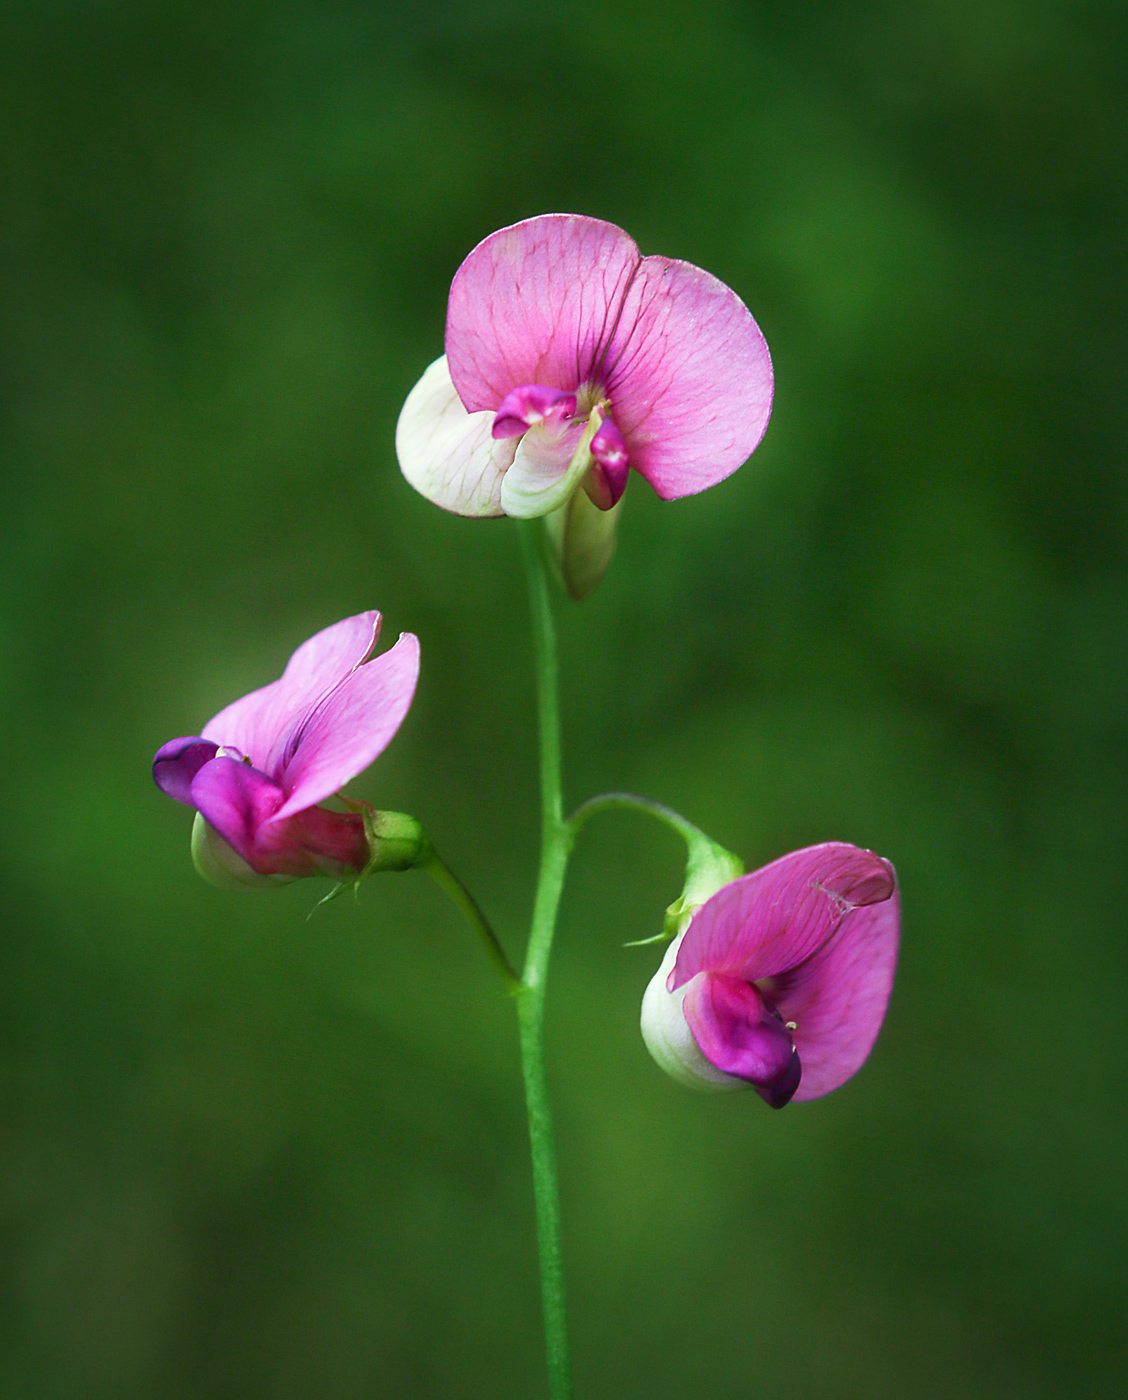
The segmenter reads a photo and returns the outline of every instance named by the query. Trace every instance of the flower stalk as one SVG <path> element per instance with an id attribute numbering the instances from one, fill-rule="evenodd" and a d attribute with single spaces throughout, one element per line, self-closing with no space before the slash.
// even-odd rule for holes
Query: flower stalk
<path id="1" fill-rule="evenodd" d="M 544 1027 L 546 979 L 567 862 L 574 839 L 574 827 L 563 819 L 556 640 L 548 583 L 534 521 L 520 521 L 519 528 L 530 597 L 538 705 L 541 809 L 541 859 L 531 928 L 517 1005 L 521 1052 L 531 1148 L 549 1387 L 552 1400 L 570 1400 L 573 1394 L 567 1334 L 559 1203 L 554 1141 L 546 1072 Z"/>

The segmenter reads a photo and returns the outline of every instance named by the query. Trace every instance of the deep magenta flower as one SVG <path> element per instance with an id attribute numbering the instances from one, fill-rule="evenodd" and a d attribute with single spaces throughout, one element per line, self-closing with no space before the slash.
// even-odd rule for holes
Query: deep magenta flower
<path id="1" fill-rule="evenodd" d="M 412 634 L 403 634 L 391 649 L 365 664 L 377 642 L 381 618 L 372 610 L 338 622 L 309 639 L 294 652 L 281 678 L 227 706 L 204 727 L 201 735 L 170 740 L 154 756 L 154 780 L 164 793 L 197 810 L 192 852 L 200 873 L 217 883 L 252 885 L 322 874 L 343 878 L 359 875 L 369 865 L 372 854 L 362 815 L 329 810 L 318 805 L 363 771 L 389 743 L 410 707 L 419 670 L 419 644 Z"/>
<path id="2" fill-rule="evenodd" d="M 580 484 L 604 511 L 619 501 L 632 467 L 666 500 L 694 493 L 723 480 L 744 462 L 764 434 L 772 403 L 773 375 L 766 342 L 740 297 L 712 275 L 686 262 L 642 254 L 624 230 L 598 219 L 552 213 L 492 233 L 471 252 L 455 275 L 450 293 L 444 355 L 428 368 L 405 402 L 397 428 L 396 449 L 405 478 L 425 496 L 447 510 L 470 516 L 539 516 L 565 505 Z"/>
<path id="3" fill-rule="evenodd" d="M 818 1097 L 840 1086 L 862 1066 L 878 1034 L 890 996 L 899 946 L 900 908 L 895 872 L 887 860 L 848 844 L 830 843 L 799 850 L 729 883 L 700 906 L 668 951 L 643 1000 L 642 1034 L 655 1060 L 680 1082 L 703 1089 L 753 1088 L 773 1107 Z"/>

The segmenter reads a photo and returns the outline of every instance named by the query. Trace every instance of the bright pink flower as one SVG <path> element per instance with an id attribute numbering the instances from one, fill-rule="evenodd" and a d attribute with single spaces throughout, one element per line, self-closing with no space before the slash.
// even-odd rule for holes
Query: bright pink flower
<path id="1" fill-rule="evenodd" d="M 367 662 L 380 632 L 380 613 L 370 611 L 338 622 L 308 640 L 294 652 L 281 678 L 227 706 L 204 727 L 201 736 L 170 740 L 154 756 L 154 779 L 163 792 L 198 811 L 193 854 L 208 877 L 248 884 L 320 874 L 346 878 L 360 873 L 369 863 L 370 851 L 362 816 L 317 806 L 370 764 L 389 743 L 410 707 L 419 670 L 419 645 L 413 634 L 403 634 L 392 649 Z"/>
<path id="2" fill-rule="evenodd" d="M 773 1107 L 818 1097 L 840 1086 L 862 1066 L 878 1034 L 890 996 L 898 952 L 900 921 L 899 895 L 893 865 L 869 852 L 841 842 L 802 849 L 729 883 L 699 907 L 668 951 L 643 1000 L 642 1033 L 657 1063 L 682 1082 L 699 1088 L 753 1088 Z"/>
<path id="3" fill-rule="evenodd" d="M 763 436 L 771 408 L 774 377 L 765 340 L 741 299 L 711 274 L 682 261 L 642 255 L 630 236 L 609 222 L 555 213 L 530 219 L 487 236 L 462 263 L 451 286 L 446 331 L 446 355 L 428 368 L 403 405 L 395 442 L 403 474 L 418 491 L 443 508 L 468 516 L 538 516 L 562 506 L 581 483 L 597 506 L 607 510 L 620 499 L 632 466 L 666 499 L 692 494 L 723 480 L 743 463 Z"/>

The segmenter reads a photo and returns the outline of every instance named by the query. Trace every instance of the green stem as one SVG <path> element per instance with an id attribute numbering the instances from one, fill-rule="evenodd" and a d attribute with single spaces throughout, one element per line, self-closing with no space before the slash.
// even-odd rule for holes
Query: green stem
<path id="1" fill-rule="evenodd" d="M 426 857 L 419 864 L 417 868 L 424 870 L 447 894 L 479 935 L 491 960 L 511 990 L 517 990 L 523 985 L 511 964 L 498 938 L 478 904 L 464 884 L 436 853 L 432 847 Z"/>
<path id="2" fill-rule="evenodd" d="M 567 824 L 574 837 L 590 817 L 609 810 L 621 809 L 637 811 L 654 817 L 681 835 L 691 849 L 699 842 L 713 843 L 704 833 L 673 809 L 655 800 L 624 792 L 608 792 L 589 799 L 580 805 L 568 819 Z"/>
<path id="3" fill-rule="evenodd" d="M 563 820 L 555 631 L 548 585 L 534 521 L 520 521 L 519 527 L 530 598 L 538 704 L 541 806 L 541 858 L 531 929 L 517 1006 L 533 1173 L 549 1385 L 551 1400 L 571 1400 L 572 1390 L 567 1335 L 556 1163 L 546 1072 L 544 1025 L 546 977 L 566 867 L 574 836 L 573 826 Z"/>

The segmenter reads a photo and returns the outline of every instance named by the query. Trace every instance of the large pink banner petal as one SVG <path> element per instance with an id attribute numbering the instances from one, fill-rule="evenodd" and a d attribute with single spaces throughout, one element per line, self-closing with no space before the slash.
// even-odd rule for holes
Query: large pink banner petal
<path id="1" fill-rule="evenodd" d="M 750 982 L 777 976 L 798 966 L 828 942 L 843 918 L 854 908 L 889 900 L 896 887 L 891 865 L 872 853 L 845 843 L 828 843 L 796 851 L 725 886 L 697 912 L 686 931 L 670 981 L 670 991 L 684 984 L 701 971 L 723 973 Z"/>
<path id="2" fill-rule="evenodd" d="M 803 1077 L 795 1101 L 814 1098 L 840 1086 L 857 1071 L 868 1057 L 882 1024 L 892 988 L 898 955 L 900 916 L 899 893 L 895 890 L 889 900 L 855 909 L 843 919 L 833 938 L 805 964 L 776 980 L 772 990 L 776 1008 L 783 1019 L 797 1024 L 792 1036 L 803 1064 Z"/>
<path id="3" fill-rule="evenodd" d="M 448 308 L 445 345 L 452 381 L 467 411 L 496 410 L 512 389 L 532 383 L 572 391 L 588 380 L 612 339 L 625 291 L 641 260 L 637 245 L 624 231 L 604 221 L 575 215 L 553 214 L 530 219 L 491 234 L 468 255 L 453 279 Z"/>
<path id="4" fill-rule="evenodd" d="M 611 401 L 611 414 L 628 444 L 631 465 L 650 481 L 660 497 L 670 499 L 698 492 L 720 481 L 740 467 L 761 440 L 769 418 L 773 395 L 773 371 L 766 342 L 750 312 L 738 296 L 716 277 L 688 263 L 654 256 L 645 258 L 628 289 L 617 328 L 606 356 L 606 385 Z"/>

